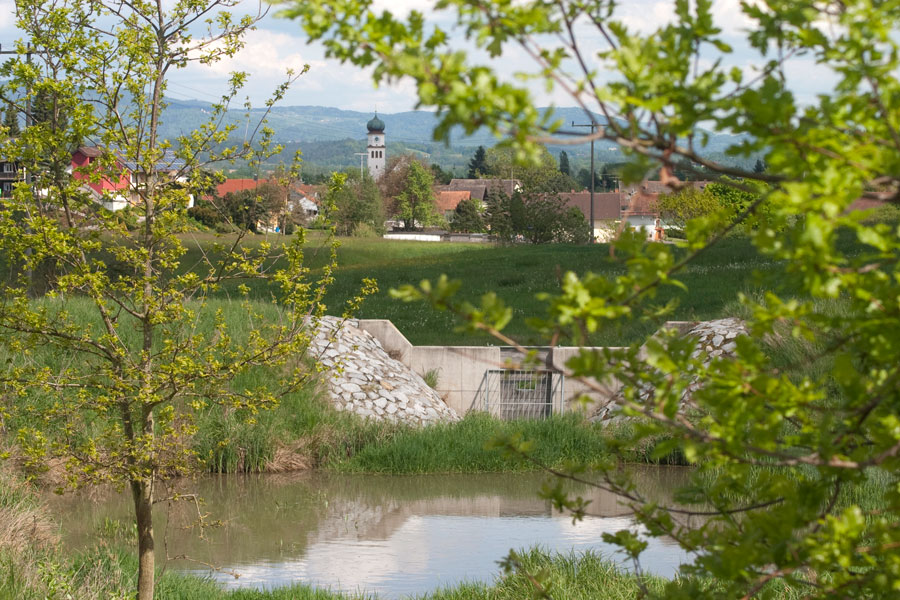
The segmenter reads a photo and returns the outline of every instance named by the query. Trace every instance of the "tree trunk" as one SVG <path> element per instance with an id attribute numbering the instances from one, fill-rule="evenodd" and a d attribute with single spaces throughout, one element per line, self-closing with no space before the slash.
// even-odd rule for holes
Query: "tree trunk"
<path id="1" fill-rule="evenodd" d="M 152 523 L 152 504 L 153 498 L 152 481 L 146 480 L 131 481 L 131 486 L 134 503 L 138 534 L 139 565 L 138 578 L 138 600 L 153 600 L 155 583 L 154 542 Z"/>

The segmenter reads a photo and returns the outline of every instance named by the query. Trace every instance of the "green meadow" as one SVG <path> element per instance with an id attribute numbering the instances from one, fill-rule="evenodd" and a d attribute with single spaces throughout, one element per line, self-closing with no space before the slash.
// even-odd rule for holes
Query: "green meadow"
<path id="1" fill-rule="evenodd" d="M 281 471 L 315 469 L 346 473 L 468 473 L 531 470 L 536 466 L 485 448 L 491 437 L 519 434 L 535 443 L 535 458 L 546 465 L 559 467 L 574 462 L 590 462 L 615 456 L 622 461 L 686 464 L 680 453 L 655 456 L 656 439 L 624 452 L 616 441 L 628 435 L 627 427 L 600 427 L 576 413 L 539 421 L 502 422 L 480 414 L 469 415 L 460 422 L 418 429 L 399 424 L 369 421 L 332 409 L 313 381 L 304 388 L 283 398 L 278 406 L 254 416 L 212 405 L 194 415 L 198 427 L 192 444 L 198 458 L 198 469 L 211 472 Z M 445 275 L 463 281 L 459 297 L 474 302 L 483 294 L 494 290 L 516 313 L 506 332 L 526 344 L 546 343 L 525 324 L 526 317 L 543 313 L 544 305 L 536 295 L 557 293 L 559 277 L 566 271 L 615 274 L 624 270 L 622 259 L 612 256 L 608 246 L 499 246 L 410 242 L 344 238 L 337 250 L 338 269 L 325 300 L 329 314 L 341 314 L 345 302 L 356 295 L 363 278 L 376 278 L 380 291 L 365 301 L 357 317 L 390 319 L 413 344 L 492 344 L 495 339 L 457 331 L 454 317 L 421 304 L 404 304 L 390 297 L 389 289 Z M 14 517 L 20 528 L 0 540 L 0 598 L 120 597 L 133 587 L 136 567 L 127 527 L 111 527 L 109 532 L 98 532 L 96 547 L 70 554 L 55 546 L 53 532 L 34 496 L 18 483 L 18 475 L 0 477 L 0 512 Z M 651 302 L 661 305 L 673 301 L 673 311 L 657 320 L 637 321 L 598 333 L 591 341 L 599 345 L 620 345 L 642 341 L 665 320 L 692 320 L 745 315 L 735 300 L 739 293 L 757 295 L 770 290 L 789 297 L 795 291 L 785 266 L 758 254 L 746 238 L 732 236 L 702 254 L 678 275 L 688 289 L 663 288 Z M 568 556 L 526 551 L 523 562 L 528 571 L 545 570 L 561 598 L 634 598 L 643 584 L 660 592 L 665 581 L 651 578 L 640 582 L 599 555 Z M 159 575 L 159 597 L 196 598 L 347 600 L 358 597 L 300 586 L 274 590 L 225 592 L 211 581 L 166 572 Z M 465 584 L 424 596 L 422 600 L 496 600 L 526 597 L 533 591 L 526 577 L 512 574 L 493 583 Z M 772 347 L 772 359 L 781 365 L 805 364 L 804 373 L 824 374 L 832 368 L 828 360 L 803 361 L 819 352 L 821 344 L 784 339 Z M 226 285 L 209 299 L 208 312 L 221 308 L 230 329 L 239 337 L 247 321 L 246 304 L 233 285 Z M 196 264 L 199 254 L 230 238 L 196 233 L 183 239 L 189 250 L 181 263 L 186 270 Z M 276 316 L 272 290 L 249 280 L 251 307 L 263 320 Z M 324 236 L 313 234 L 306 249 L 312 278 L 319 277 L 330 253 Z M 79 323 L 99 326 L 87 300 L 74 298 L 66 300 L 64 308 Z M 842 494 L 842 502 L 852 494 L 875 500 L 885 483 L 876 472 L 866 484 Z M 251 387 L 267 381 L 266 368 L 239 376 L 236 385 Z M 61 365 L 73 357 L 50 355 L 48 363 Z M 795 590 L 773 589 L 773 597 L 793 597 Z M 283 242 L 284 238 L 251 238 L 250 243 Z M 212 326 L 207 314 L 201 315 L 200 330 Z M 703 582 L 676 580 L 675 585 L 709 585 Z M 38 301 L 58 310 L 60 299 Z M 5 421 L 6 431 L 16 431 L 16 420 Z M 840 310 L 840 299 L 822 309 Z M 83 596 L 84 589 L 94 589 L 96 594 Z"/>
<path id="2" fill-rule="evenodd" d="M 408 284 L 417 285 L 424 279 L 435 280 L 443 274 L 463 282 L 458 297 L 475 303 L 486 293 L 494 291 L 513 309 L 514 317 L 505 332 L 524 344 L 539 345 L 547 342 L 527 325 L 526 318 L 545 314 L 545 303 L 535 298 L 540 293 L 558 293 L 560 277 L 568 270 L 580 275 L 590 272 L 614 275 L 625 270 L 623 259 L 611 256 L 609 246 L 537 245 L 498 246 L 478 244 L 396 241 L 377 238 L 339 238 L 338 270 L 325 302 L 331 314 L 340 314 L 346 301 L 356 294 L 364 278 L 375 278 L 380 291 L 365 301 L 356 315 L 361 318 L 390 319 L 414 345 L 486 345 L 499 343 L 488 336 L 456 331 L 458 323 L 452 314 L 436 311 L 423 303 L 405 304 L 390 297 L 389 290 Z M 590 339 L 594 345 L 621 345 L 641 340 L 657 329 L 664 320 L 700 320 L 720 317 L 739 292 L 754 293 L 763 290 L 790 292 L 792 287 L 782 264 L 771 261 L 757 252 L 746 238 L 732 237 L 703 253 L 679 274 L 679 278 L 687 287 L 687 292 L 673 286 L 660 289 L 651 302 L 660 306 L 674 301 L 674 309 L 663 318 L 647 321 L 633 321 L 620 327 L 600 331 Z M 328 249 L 322 236 L 313 234 L 307 245 L 308 263 L 315 275 L 327 261 Z M 200 249 L 216 242 L 226 243 L 229 238 L 203 234 L 184 239 L 189 251 L 183 264 L 194 264 Z M 270 301 L 271 290 L 248 281 L 253 297 Z M 234 295 L 233 287 L 226 286 L 220 294 Z M 275 243 L 283 242 L 284 238 L 275 236 L 266 240 Z"/>

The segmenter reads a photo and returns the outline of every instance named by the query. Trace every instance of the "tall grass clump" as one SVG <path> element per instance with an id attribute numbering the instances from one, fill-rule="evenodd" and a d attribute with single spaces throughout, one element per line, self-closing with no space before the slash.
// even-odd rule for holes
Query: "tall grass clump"
<path id="1" fill-rule="evenodd" d="M 248 472 L 281 472 L 322 468 L 345 461 L 364 449 L 381 445 L 406 428 L 406 425 L 364 419 L 354 414 L 338 411 L 321 397 L 319 390 L 312 384 L 286 396 L 273 409 L 251 416 L 241 411 L 218 407 L 205 412 L 197 419 L 198 430 L 194 437 L 194 448 L 206 471 L 221 473 Z"/>
<path id="2" fill-rule="evenodd" d="M 4 464 L 0 469 L 0 599 L 23 597 L 26 590 L 39 584 L 42 576 L 38 565 L 42 551 L 57 542 L 56 530 L 32 488 L 8 469 L 8 465 Z"/>
<path id="3" fill-rule="evenodd" d="M 38 490 L 9 469 L 0 469 L 0 600 L 46 600 L 50 599 L 99 600 L 127 597 L 133 589 L 134 583 L 136 560 L 126 543 L 131 543 L 136 533 L 133 525 L 124 533 L 120 533 L 114 548 L 110 546 L 106 534 L 98 534 L 96 546 L 87 551 L 69 549 L 59 540 L 58 528 L 40 499 Z"/>
<path id="4" fill-rule="evenodd" d="M 626 571 L 607 558 L 593 552 L 560 554 L 549 554 L 538 547 L 518 553 L 519 570 L 503 576 L 494 583 L 468 583 L 415 597 L 420 600 L 514 600 L 536 597 L 538 590 L 530 575 L 541 573 L 545 576 L 542 580 L 542 585 L 553 598 L 564 598 L 568 600 L 629 600 L 640 596 L 642 586 L 654 593 L 662 593 L 665 582 L 663 578 L 647 576 L 638 577 Z"/>
<path id="5" fill-rule="evenodd" d="M 493 472 L 537 469 L 536 464 L 506 457 L 498 451 L 487 448 L 488 442 L 495 437 L 521 434 L 524 439 L 535 441 L 534 459 L 546 465 L 559 466 L 569 461 L 585 461 L 589 463 L 606 455 L 606 444 L 602 426 L 588 423 L 581 414 L 571 413 L 540 420 L 501 421 L 482 413 L 470 413 L 458 423 L 434 424 L 424 428 L 404 427 L 396 430 L 381 443 L 367 445 L 346 460 L 332 465 L 335 470 L 347 472 L 390 473 L 400 474 Z"/>

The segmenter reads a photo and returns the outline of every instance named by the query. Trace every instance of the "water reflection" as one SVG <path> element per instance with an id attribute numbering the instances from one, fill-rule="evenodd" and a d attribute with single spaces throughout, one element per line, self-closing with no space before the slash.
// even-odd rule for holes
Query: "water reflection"
<path id="1" fill-rule="evenodd" d="M 574 526 L 568 516 L 555 512 L 548 502 L 536 496 L 544 476 L 528 474 L 397 476 L 302 475 L 219 476 L 179 483 L 183 490 L 197 491 L 204 500 L 201 511 L 222 522 L 222 526 L 206 530 L 201 540 L 195 527 L 198 507 L 182 501 L 166 516 L 159 511 L 158 536 L 167 531 L 168 556 L 183 555 L 239 573 L 239 578 L 220 572 L 211 575 L 228 587 L 270 587 L 305 582 L 341 590 L 374 592 L 386 599 L 421 593 L 467 580 L 491 581 L 499 572 L 496 562 L 512 548 L 527 548 L 538 545 L 552 551 L 595 549 L 609 555 L 614 549 L 601 543 L 602 534 L 633 526 L 628 510 L 612 496 L 596 489 L 573 487 L 573 491 L 591 500 L 591 516 Z M 129 498 L 119 494 L 96 494 L 89 496 L 67 496 L 52 502 L 66 528 L 65 534 L 70 544 L 87 545 L 105 519 L 131 520 Z M 645 468 L 638 473 L 639 489 L 655 500 L 668 501 L 668 491 L 686 476 L 683 470 L 670 468 Z M 686 555 L 667 540 L 651 540 L 642 565 L 650 572 L 671 577 Z M 169 568 L 206 575 L 210 573 L 189 562 L 173 561 Z M 159 561 L 165 560 L 166 549 L 159 543 Z"/>

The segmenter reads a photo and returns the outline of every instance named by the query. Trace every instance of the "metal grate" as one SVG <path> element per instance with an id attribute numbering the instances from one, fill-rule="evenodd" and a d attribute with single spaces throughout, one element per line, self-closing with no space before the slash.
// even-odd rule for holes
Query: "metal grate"
<path id="1" fill-rule="evenodd" d="M 494 416 L 505 420 L 520 419 L 540 419 L 563 412 L 564 376 L 558 372 L 543 370 L 499 370 L 486 370 L 479 392 L 480 404 L 484 410 Z"/>

